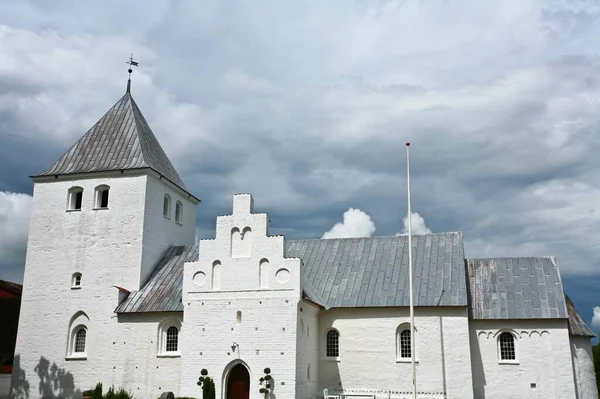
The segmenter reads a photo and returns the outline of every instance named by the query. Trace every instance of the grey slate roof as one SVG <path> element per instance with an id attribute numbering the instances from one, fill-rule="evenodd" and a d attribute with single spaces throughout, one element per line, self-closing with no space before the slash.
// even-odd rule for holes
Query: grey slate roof
<path id="1" fill-rule="evenodd" d="M 472 319 L 521 319 L 564 318 L 568 317 L 561 279 L 555 257 L 520 257 L 511 258 L 471 259 L 467 260 Z"/>
<path id="2" fill-rule="evenodd" d="M 182 296 L 183 271 L 184 263 L 198 261 L 198 245 L 192 246 L 175 246 L 169 247 L 149 277 L 143 288 L 139 291 L 130 293 L 128 297 L 114 310 L 118 313 L 149 312 L 176 311 L 183 311 L 183 306 L 181 302 Z"/>
<path id="3" fill-rule="evenodd" d="M 297 257 L 302 259 L 302 286 L 305 296 L 327 308 L 334 307 L 366 307 L 409 306 L 408 287 L 408 241 L 406 236 L 392 237 L 354 238 L 286 241 L 286 258 Z M 414 306 L 467 306 L 467 294 L 462 233 L 439 233 L 441 234 L 413 235 L 414 279 Z M 183 263 L 198 260 L 198 246 L 172 247 L 166 252 L 147 282 L 140 291 L 131 293 L 116 309 L 116 313 L 174 311 L 182 311 L 181 299 Z"/>
<path id="4" fill-rule="evenodd" d="M 130 93 L 128 91 L 110 110 L 51 167 L 37 176 L 42 176 L 130 169 L 151 168 L 181 188 L 187 191 L 186 187 L 154 135 Z"/>
<path id="5" fill-rule="evenodd" d="M 569 320 L 568 324 L 569 326 L 569 331 L 570 335 L 576 336 L 591 337 L 595 337 L 595 335 L 590 329 L 582 318 L 577 311 L 574 305 L 570 299 L 565 293 L 565 297 L 567 309 Z"/>
<path id="6" fill-rule="evenodd" d="M 286 247 L 286 257 L 299 257 L 303 263 L 302 275 L 314 288 L 317 302 L 321 301 L 327 307 L 366 307 L 409 306 L 408 255 L 408 236 L 389 237 L 324 239 L 288 241 Z M 467 297 L 462 233 L 441 233 L 439 234 L 413 235 L 413 296 L 415 306 L 467 306 Z"/>

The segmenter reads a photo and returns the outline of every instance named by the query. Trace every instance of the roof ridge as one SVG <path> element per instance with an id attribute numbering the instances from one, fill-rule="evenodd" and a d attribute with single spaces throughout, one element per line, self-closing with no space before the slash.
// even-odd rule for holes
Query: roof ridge
<path id="1" fill-rule="evenodd" d="M 324 238 L 316 238 L 294 239 L 286 239 L 286 241 L 307 241 L 330 240 L 340 240 L 363 239 L 385 239 L 394 238 L 407 237 L 409 234 L 403 234 L 399 235 L 384 235 L 380 236 L 360 237 L 346 237 Z M 450 231 L 448 232 L 437 232 L 418 234 L 411 234 L 412 237 L 434 236 L 447 235 L 462 235 L 462 231 Z"/>

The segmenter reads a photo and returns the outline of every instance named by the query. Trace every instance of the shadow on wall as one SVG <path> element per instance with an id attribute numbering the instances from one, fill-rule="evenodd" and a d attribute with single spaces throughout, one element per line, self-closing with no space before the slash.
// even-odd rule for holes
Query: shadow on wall
<path id="1" fill-rule="evenodd" d="M 32 371 L 36 373 L 39 379 L 38 388 L 39 395 L 45 399 L 68 399 L 81 398 L 82 394 L 80 390 L 75 388 L 74 378 L 72 374 L 59 367 L 42 356 L 38 363 Z M 21 367 L 19 355 L 15 355 L 13 367 L 13 372 L 11 380 L 11 387 L 9 395 L 9 399 L 27 399 L 30 395 L 31 385 L 27 379 L 27 372 Z"/>

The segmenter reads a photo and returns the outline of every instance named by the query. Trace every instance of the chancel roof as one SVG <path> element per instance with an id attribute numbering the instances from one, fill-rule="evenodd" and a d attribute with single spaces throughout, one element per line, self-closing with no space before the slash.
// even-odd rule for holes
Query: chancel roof
<path id="1" fill-rule="evenodd" d="M 564 318 L 568 317 L 562 283 L 557 263 L 555 257 L 517 257 L 509 258 L 471 259 L 467 261 L 469 280 L 471 310 L 473 319 L 531 319 Z"/>
<path id="2" fill-rule="evenodd" d="M 305 297 L 327 308 L 338 307 L 372 307 L 409 306 L 408 285 L 408 236 L 388 237 L 324 239 L 286 241 L 285 254 L 287 258 L 300 258 L 302 262 L 301 282 Z M 467 295 L 462 238 L 462 233 L 439 233 L 441 234 L 413 235 L 414 277 L 414 306 L 467 306 Z M 115 309 L 119 313 L 171 311 L 183 311 L 181 301 L 183 264 L 198 260 L 198 246 L 170 247 L 156 266 L 147 283 L 137 292 L 133 292 Z"/>
<path id="3" fill-rule="evenodd" d="M 80 139 L 48 169 L 36 176 L 45 176 L 106 171 L 150 168 L 163 176 L 182 189 L 188 190 L 159 143 L 134 100 L 128 90 L 125 95 Z"/>

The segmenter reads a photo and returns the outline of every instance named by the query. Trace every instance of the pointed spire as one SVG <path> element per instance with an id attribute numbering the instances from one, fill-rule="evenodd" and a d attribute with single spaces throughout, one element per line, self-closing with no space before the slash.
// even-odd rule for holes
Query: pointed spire
<path id="1" fill-rule="evenodd" d="M 131 84 L 131 73 L 133 72 L 132 67 L 134 66 L 138 67 L 139 63 L 133 60 L 133 53 L 131 53 L 130 60 L 127 62 L 125 63 L 128 64 L 130 66 L 128 70 L 128 74 L 129 74 L 127 86 L 126 94 L 130 94 Z"/>

